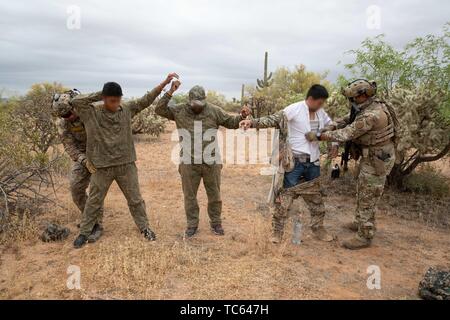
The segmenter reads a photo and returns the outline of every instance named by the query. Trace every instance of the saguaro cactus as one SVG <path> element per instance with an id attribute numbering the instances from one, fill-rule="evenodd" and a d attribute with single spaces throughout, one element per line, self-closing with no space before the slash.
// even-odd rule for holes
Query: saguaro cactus
<path id="1" fill-rule="evenodd" d="M 242 84 L 241 91 L 241 99 L 240 101 L 242 107 L 245 103 L 244 99 L 245 91 L 245 86 L 246 85 Z"/>
<path id="2" fill-rule="evenodd" d="M 264 75 L 263 79 L 257 79 L 257 90 L 261 90 L 268 87 L 272 84 L 273 81 L 271 80 L 272 76 L 272 72 L 271 71 L 268 75 L 268 52 L 265 52 L 264 69 Z"/>

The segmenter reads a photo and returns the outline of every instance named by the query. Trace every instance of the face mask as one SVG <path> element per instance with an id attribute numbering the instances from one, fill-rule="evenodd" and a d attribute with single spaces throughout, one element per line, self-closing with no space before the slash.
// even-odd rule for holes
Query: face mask
<path id="1" fill-rule="evenodd" d="M 202 106 L 191 106 L 191 110 L 196 114 L 200 114 L 203 111 L 204 107 Z"/>
<path id="2" fill-rule="evenodd" d="M 195 104 L 191 103 L 190 106 L 192 111 L 196 114 L 198 114 L 202 112 L 204 108 L 204 106 L 202 105 Z"/>

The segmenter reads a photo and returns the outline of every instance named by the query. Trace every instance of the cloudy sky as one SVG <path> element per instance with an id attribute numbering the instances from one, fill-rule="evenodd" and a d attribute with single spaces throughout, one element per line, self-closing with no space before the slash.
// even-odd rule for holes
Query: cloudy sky
<path id="1" fill-rule="evenodd" d="M 301 63 L 316 72 L 330 71 L 328 79 L 333 80 L 345 70 L 337 61 L 346 60 L 343 52 L 357 47 L 364 38 L 382 33 L 386 34 L 388 40 L 399 48 L 415 37 L 431 33 L 439 33 L 450 16 L 450 0 L 415 0 L 379 1 L 348 0 L 322 1 L 280 0 L 274 1 L 226 0 L 104 1 L 0 0 L 0 89 L 23 94 L 32 83 L 47 81 L 57 81 L 85 92 L 99 90 L 105 81 L 118 81 L 122 86 L 126 96 L 139 96 L 160 82 L 168 72 L 175 71 L 182 75 L 182 89 L 186 91 L 196 83 L 224 93 L 229 97 L 239 97 L 241 83 L 251 84 L 262 75 L 264 51 L 269 51 L 269 69 L 281 66 L 291 67 Z"/>

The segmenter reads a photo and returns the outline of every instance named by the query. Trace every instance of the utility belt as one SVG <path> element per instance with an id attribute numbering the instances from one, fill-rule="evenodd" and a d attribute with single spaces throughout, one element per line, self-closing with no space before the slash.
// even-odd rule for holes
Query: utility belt
<path id="1" fill-rule="evenodd" d="M 301 163 L 309 163 L 310 161 L 310 155 L 308 154 L 293 154 L 294 161 L 295 160 L 296 160 Z"/>
<path id="2" fill-rule="evenodd" d="M 375 170 L 376 175 L 383 175 L 387 174 L 386 170 L 386 166 L 391 160 L 393 157 L 395 160 L 395 152 L 394 148 L 390 151 L 386 151 L 382 148 L 378 148 L 371 146 L 361 146 L 361 157 L 366 161 L 371 164 L 371 165 Z"/>
<path id="3" fill-rule="evenodd" d="M 319 165 L 319 160 L 317 160 L 313 162 L 311 162 L 311 159 L 309 154 L 293 154 L 293 159 L 298 161 L 300 163 L 312 163 L 316 165 Z"/>

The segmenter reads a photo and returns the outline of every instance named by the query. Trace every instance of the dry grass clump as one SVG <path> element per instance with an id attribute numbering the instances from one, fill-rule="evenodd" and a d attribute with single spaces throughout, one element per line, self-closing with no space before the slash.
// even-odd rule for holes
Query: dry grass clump
<path id="1" fill-rule="evenodd" d="M 19 215 L 10 215 L 9 218 L 1 222 L 0 237 L 0 245 L 7 246 L 14 243 L 22 242 L 28 240 L 37 238 L 39 233 L 39 228 L 37 223 L 33 215 L 27 210 Z"/>
<path id="2" fill-rule="evenodd" d="M 144 239 L 133 237 L 126 237 L 106 242 L 99 243 L 92 246 L 92 250 L 86 250 L 85 261 L 92 261 L 92 267 L 82 268 L 82 272 L 88 269 L 88 274 L 83 276 L 89 279 L 84 286 L 89 290 L 87 283 L 95 283 L 96 291 L 102 287 L 105 294 L 110 294 L 124 298 L 135 298 L 138 291 L 141 298 L 161 298 L 159 291 L 163 289 L 168 282 L 178 274 L 188 274 L 192 269 L 202 264 L 206 264 L 210 257 L 201 250 L 180 242 L 169 243 L 157 242 L 151 243 Z"/>

